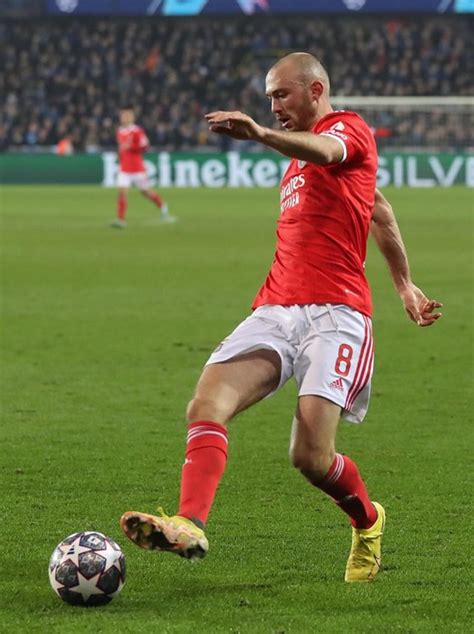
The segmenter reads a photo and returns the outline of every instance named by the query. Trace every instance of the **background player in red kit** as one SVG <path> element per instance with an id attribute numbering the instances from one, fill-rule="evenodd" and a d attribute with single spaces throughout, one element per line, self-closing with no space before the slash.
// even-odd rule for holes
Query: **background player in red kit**
<path id="1" fill-rule="evenodd" d="M 370 292 L 363 270 L 369 229 L 387 261 L 396 288 L 410 318 L 421 326 L 429 326 L 439 318 L 439 302 L 428 299 L 412 282 L 404 245 L 391 207 L 376 188 L 377 155 L 374 139 L 366 123 L 355 112 L 334 112 L 329 101 L 329 79 L 323 66 L 308 53 L 294 53 L 277 62 L 266 75 L 266 93 L 274 113 L 285 132 L 263 127 L 241 112 L 213 112 L 206 116 L 211 130 L 237 138 L 256 140 L 292 158 L 281 184 L 276 254 L 271 269 L 254 302 L 253 312 L 210 356 L 188 408 L 188 436 L 178 515 L 159 517 L 139 512 L 127 512 L 121 518 L 121 527 L 130 539 L 143 548 L 168 550 L 188 558 L 204 557 L 209 545 L 203 530 L 227 459 L 227 424 L 235 415 L 277 390 L 293 375 L 299 389 L 289 451 L 293 463 L 311 483 L 331 497 L 352 522 L 352 544 L 344 578 L 348 582 L 371 581 L 379 571 L 385 512 L 380 503 L 371 501 L 355 462 L 334 449 L 339 418 L 361 423 L 368 406 L 373 360 Z"/>
<path id="2" fill-rule="evenodd" d="M 135 185 L 145 197 L 151 201 L 159 208 L 161 221 L 172 222 L 176 219 L 169 215 L 167 205 L 157 192 L 150 189 L 142 154 L 149 148 L 149 141 L 143 129 L 135 124 L 135 116 L 133 108 L 127 106 L 120 109 L 119 113 L 120 123 L 116 136 L 119 150 L 119 170 L 117 180 L 118 192 L 116 218 L 112 223 L 112 227 L 122 228 L 126 226 L 126 217 L 128 201 L 127 196 L 129 187 Z"/>

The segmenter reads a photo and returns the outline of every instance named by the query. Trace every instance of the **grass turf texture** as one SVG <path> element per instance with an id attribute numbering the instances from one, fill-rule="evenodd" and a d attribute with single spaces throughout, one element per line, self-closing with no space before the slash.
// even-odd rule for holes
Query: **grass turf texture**
<path id="1" fill-rule="evenodd" d="M 277 192 L 265 190 L 172 190 L 164 192 L 180 222 L 174 225 L 158 225 L 155 208 L 132 192 L 127 230 L 108 229 L 114 206 L 114 192 L 90 187 L 10 187 L 3 190 L 3 290 L 1 474 L 2 533 L 0 591 L 0 624 L 8 632 L 263 632 L 465 632 L 469 630 L 469 558 L 472 548 L 467 481 L 471 315 L 465 300 L 470 288 L 471 191 L 465 189 L 389 190 L 408 248 L 415 281 L 429 294 L 445 303 L 443 320 L 431 329 L 419 329 L 405 318 L 380 255 L 371 246 L 367 266 L 375 302 L 376 367 L 370 411 L 363 426 L 341 424 L 338 449 L 356 459 L 374 498 L 384 503 L 388 516 L 382 571 L 374 584 L 349 585 L 342 582 L 351 531 L 344 515 L 288 465 L 287 446 L 296 393 L 293 385 L 242 415 L 231 425 L 230 459 L 207 530 L 211 546 L 208 558 L 197 566 L 168 554 L 143 552 L 125 540 L 117 525 L 122 511 L 133 509 L 153 512 L 159 502 L 170 512 L 175 511 L 184 446 L 184 409 L 209 352 L 244 317 L 273 257 Z M 47 563 L 54 546 L 71 532 L 94 529 L 108 534 L 122 545 L 128 564 L 128 580 L 122 594 L 107 607 L 88 610 L 66 606 L 51 591 L 47 577 Z"/>

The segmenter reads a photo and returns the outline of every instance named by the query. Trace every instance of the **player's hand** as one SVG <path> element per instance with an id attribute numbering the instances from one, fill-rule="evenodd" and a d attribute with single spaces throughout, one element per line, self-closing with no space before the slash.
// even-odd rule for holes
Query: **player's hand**
<path id="1" fill-rule="evenodd" d="M 250 117 L 242 112 L 236 111 L 231 112 L 225 111 L 216 111 L 205 115 L 210 131 L 229 136 L 236 139 L 245 140 L 259 140 L 262 135 L 263 128 Z"/>
<path id="2" fill-rule="evenodd" d="M 430 326 L 436 322 L 441 317 L 442 313 L 438 312 L 433 312 L 438 308 L 442 307 L 442 303 L 436 300 L 431 300 L 426 297 L 422 291 L 411 282 L 407 287 L 400 291 L 400 296 L 404 305 L 405 310 L 410 319 L 422 327 Z"/>

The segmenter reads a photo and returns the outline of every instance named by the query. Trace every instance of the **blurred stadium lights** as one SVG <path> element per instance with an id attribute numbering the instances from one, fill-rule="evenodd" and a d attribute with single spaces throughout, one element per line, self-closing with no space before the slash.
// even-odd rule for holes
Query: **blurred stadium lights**
<path id="1" fill-rule="evenodd" d="M 183 16 L 202 14 L 236 14 L 255 15 L 267 13 L 333 13 L 456 13 L 474 13 L 474 0 L 313 0 L 308 8 L 308 0 L 0 0 L 0 17 L 29 18 L 50 15 L 99 15 L 108 16 L 121 15 L 152 16 L 156 15 Z"/>
<path id="2" fill-rule="evenodd" d="M 150 15 L 187 16 L 201 14 L 238 14 L 255 15 L 265 13 L 375 13 L 447 13 L 451 12 L 468 13 L 474 12 L 474 0 L 314 0 L 310 2 L 306 0 L 0 0 L 0 17 L 37 17 L 43 15 Z"/>

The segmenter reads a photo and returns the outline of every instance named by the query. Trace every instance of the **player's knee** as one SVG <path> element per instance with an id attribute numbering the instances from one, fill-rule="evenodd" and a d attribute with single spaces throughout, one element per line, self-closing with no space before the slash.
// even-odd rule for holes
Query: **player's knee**
<path id="1" fill-rule="evenodd" d="M 232 418 L 233 414 L 226 405 L 218 400 L 211 397 L 207 397 L 195 396 L 188 404 L 186 413 L 188 424 L 202 420 L 211 421 L 223 424 L 227 423 Z"/>
<path id="2" fill-rule="evenodd" d="M 290 459 L 293 466 L 297 469 L 309 480 L 315 484 L 323 479 L 327 473 L 334 459 L 334 450 L 326 447 L 321 447 L 315 446 L 311 447 L 294 445 L 290 449 Z"/>

